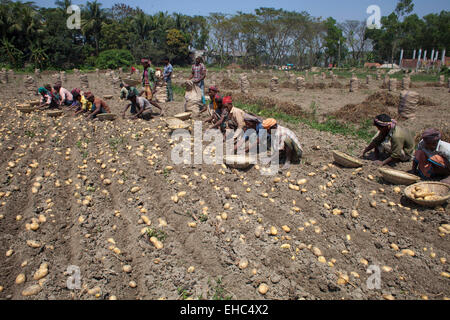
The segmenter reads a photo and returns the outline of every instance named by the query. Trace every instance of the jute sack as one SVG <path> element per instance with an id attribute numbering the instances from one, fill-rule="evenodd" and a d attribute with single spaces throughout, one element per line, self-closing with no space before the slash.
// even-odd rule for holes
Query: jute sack
<path id="1" fill-rule="evenodd" d="M 41 73 L 40 69 L 35 69 L 34 73 L 36 78 L 40 79 L 41 77 Z"/>
<path id="2" fill-rule="evenodd" d="M 444 75 L 440 75 L 439 80 L 439 85 L 441 86 L 445 86 L 445 77 Z"/>
<path id="3" fill-rule="evenodd" d="M 279 92 L 279 79 L 277 77 L 273 77 L 270 81 L 270 91 L 273 92 Z"/>
<path id="4" fill-rule="evenodd" d="M 398 109 L 398 113 L 401 118 L 406 119 L 414 119 L 415 117 L 415 112 L 418 106 L 419 100 L 419 95 L 417 92 L 408 90 L 403 90 L 400 94 L 400 103 Z"/>
<path id="5" fill-rule="evenodd" d="M 2 69 L 0 72 L 0 81 L 3 85 L 4 84 L 8 83 L 8 75 L 6 69 Z"/>
<path id="6" fill-rule="evenodd" d="M 34 80 L 32 76 L 27 75 L 24 81 L 24 85 L 26 89 L 29 94 L 37 94 L 37 88 Z"/>
<path id="7" fill-rule="evenodd" d="M 250 83 L 246 74 L 244 73 L 240 75 L 240 88 L 242 93 L 249 93 Z"/>
<path id="8" fill-rule="evenodd" d="M 293 74 L 289 72 L 288 73 L 288 80 L 289 82 L 293 82 L 294 80 L 294 74 Z"/>
<path id="9" fill-rule="evenodd" d="M 382 86 L 384 88 L 388 88 L 389 84 L 389 83 L 390 78 L 389 75 L 385 75 Z"/>
<path id="10" fill-rule="evenodd" d="M 376 80 L 381 80 L 381 75 L 379 71 L 377 71 L 376 76 Z"/>
<path id="11" fill-rule="evenodd" d="M 332 83 L 335 84 L 336 83 L 338 78 L 336 74 L 335 76 L 333 73 L 332 78 Z"/>
<path id="12" fill-rule="evenodd" d="M 410 88 L 410 86 L 411 80 L 409 76 L 405 76 L 404 78 L 403 76 L 402 83 L 402 90 L 409 90 Z"/>
<path id="13" fill-rule="evenodd" d="M 359 87 L 359 82 L 357 77 L 355 76 L 350 79 L 350 92 L 354 92 L 358 91 Z"/>
<path id="14" fill-rule="evenodd" d="M 305 91 L 306 87 L 306 85 L 305 78 L 303 77 L 297 77 L 296 80 L 296 89 L 297 91 L 301 91 L 301 92 Z"/>
<path id="15" fill-rule="evenodd" d="M 90 88 L 89 87 L 89 84 L 87 75 L 85 74 L 81 74 L 79 78 L 80 78 L 81 88 L 86 89 Z"/>
<path id="16" fill-rule="evenodd" d="M 390 79 L 389 82 L 389 91 L 396 91 L 397 89 L 397 79 Z"/>
<path id="17" fill-rule="evenodd" d="M 52 75 L 52 79 L 53 83 L 60 82 L 61 80 L 60 74 L 58 73 Z"/>
<path id="18" fill-rule="evenodd" d="M 326 80 L 326 76 L 325 72 L 322 72 L 321 75 L 322 80 Z"/>
<path id="19" fill-rule="evenodd" d="M 121 81 L 119 77 L 115 76 L 112 80 L 113 86 L 114 89 L 118 89 Z"/>
<path id="20" fill-rule="evenodd" d="M 66 71 L 65 73 L 65 71 L 61 71 L 60 74 L 60 80 L 64 83 L 68 82 L 67 81 Z"/>
<path id="21" fill-rule="evenodd" d="M 185 112 L 192 112 L 194 116 L 199 114 L 199 112 L 203 105 L 202 102 L 202 93 L 199 87 L 196 85 L 190 80 L 189 80 L 184 83 L 185 91 L 186 89 L 185 96 Z"/>
<path id="22" fill-rule="evenodd" d="M 318 83 L 318 76 L 319 75 L 315 74 L 313 76 L 313 85 L 314 85 Z"/>
<path id="23" fill-rule="evenodd" d="M 157 102 L 161 103 L 165 103 L 168 101 L 167 92 L 167 86 L 165 82 L 163 80 L 156 85 L 156 91 L 155 98 Z"/>
<path id="24" fill-rule="evenodd" d="M 79 69 L 74 68 L 73 70 L 76 77 L 80 77 L 80 73 Z"/>

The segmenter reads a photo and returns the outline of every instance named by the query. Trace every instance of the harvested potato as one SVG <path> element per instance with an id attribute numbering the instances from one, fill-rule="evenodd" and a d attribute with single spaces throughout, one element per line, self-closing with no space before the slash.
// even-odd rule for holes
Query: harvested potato
<path id="1" fill-rule="evenodd" d="M 263 283 L 258 287 L 258 291 L 261 295 L 265 295 L 268 292 L 269 288 L 267 284 Z"/>
<path id="2" fill-rule="evenodd" d="M 31 285 L 22 291 L 22 295 L 25 296 L 30 296 L 38 294 L 42 289 L 40 285 Z"/>

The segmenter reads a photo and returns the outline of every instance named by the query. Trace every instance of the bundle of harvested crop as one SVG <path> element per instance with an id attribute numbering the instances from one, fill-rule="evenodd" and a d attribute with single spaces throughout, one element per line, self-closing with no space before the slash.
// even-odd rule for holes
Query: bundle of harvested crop
<path id="1" fill-rule="evenodd" d="M 277 77 L 273 77 L 270 81 L 270 91 L 273 92 L 279 92 L 279 79 Z"/>
<path id="2" fill-rule="evenodd" d="M 249 93 L 250 83 L 248 79 L 247 74 L 244 73 L 240 75 L 240 88 L 242 93 Z"/>
<path id="3" fill-rule="evenodd" d="M 304 92 L 306 88 L 305 78 L 303 77 L 297 77 L 296 80 L 296 90 L 299 91 Z"/>
<path id="4" fill-rule="evenodd" d="M 407 91 L 405 90 L 401 92 L 400 97 L 400 103 L 398 108 L 398 112 L 401 118 L 406 119 L 411 119 L 415 118 L 415 112 L 418 106 L 419 100 L 419 95 L 417 92 L 413 91 Z"/>
<path id="5" fill-rule="evenodd" d="M 80 78 L 81 88 L 84 89 L 88 89 L 89 87 L 88 76 L 85 74 L 81 74 L 79 78 Z"/>
<path id="6" fill-rule="evenodd" d="M 350 80 L 350 92 L 354 92 L 358 91 L 359 86 L 359 82 L 357 77 L 356 76 L 352 76 L 352 78 Z"/>

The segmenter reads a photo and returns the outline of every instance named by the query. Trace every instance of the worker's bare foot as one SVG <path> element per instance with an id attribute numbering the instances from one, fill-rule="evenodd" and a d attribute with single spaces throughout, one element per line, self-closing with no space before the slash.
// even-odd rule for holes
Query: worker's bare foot
<path id="1" fill-rule="evenodd" d="M 290 168 L 291 164 L 290 162 L 285 162 L 284 167 L 283 165 L 282 170 L 286 170 Z"/>

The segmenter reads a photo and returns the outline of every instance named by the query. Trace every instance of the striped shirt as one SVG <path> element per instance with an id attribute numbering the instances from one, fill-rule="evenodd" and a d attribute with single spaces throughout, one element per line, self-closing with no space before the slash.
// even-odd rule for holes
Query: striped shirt
<path id="1" fill-rule="evenodd" d="M 276 130 L 276 134 L 275 135 L 271 135 L 277 139 L 278 139 L 278 150 L 280 150 L 284 149 L 284 141 L 288 138 L 290 138 L 303 152 L 303 150 L 299 141 L 295 134 L 289 129 L 285 127 L 278 125 Z"/>
<path id="2" fill-rule="evenodd" d="M 203 76 L 204 74 L 206 77 L 206 69 L 204 65 L 205 64 L 200 63 L 199 65 L 195 64 L 192 66 L 193 78 L 192 80 L 195 82 L 199 81 Z"/>

